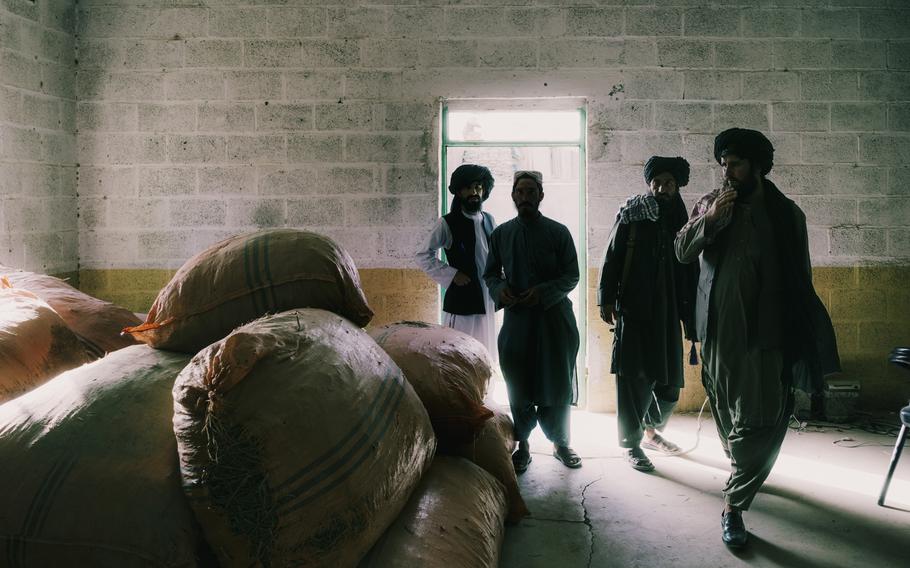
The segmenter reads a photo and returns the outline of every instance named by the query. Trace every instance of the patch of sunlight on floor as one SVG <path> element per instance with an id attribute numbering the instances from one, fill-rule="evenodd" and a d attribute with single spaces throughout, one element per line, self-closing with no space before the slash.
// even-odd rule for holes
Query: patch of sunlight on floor
<path id="1" fill-rule="evenodd" d="M 778 477 L 810 485 L 821 485 L 835 490 L 844 491 L 877 499 L 886 474 L 887 460 L 881 472 L 868 472 L 850 467 L 848 463 L 833 464 L 830 460 L 813 460 L 782 452 L 768 481 L 773 482 Z M 692 460 L 684 460 L 689 467 L 713 470 L 726 476 L 729 472 L 729 461 L 721 448 L 709 410 L 703 408 L 702 414 L 674 416 L 664 434 L 666 438 L 677 443 Z M 595 413 L 574 409 L 571 416 L 572 445 L 584 459 L 619 458 L 623 453 L 617 443 L 616 416 L 611 413 Z M 505 412 L 509 412 L 507 388 L 498 367 L 495 367 L 487 396 Z M 910 481 L 894 477 L 886 497 L 886 504 L 910 506 Z M 550 454 L 549 443 L 538 426 L 530 435 L 532 453 Z M 654 452 L 648 453 L 653 460 L 679 459 Z M 906 467 L 910 458 L 905 455 L 903 464 L 899 463 L 897 468 Z"/>
<path id="2" fill-rule="evenodd" d="M 877 500 L 884 480 L 885 472 L 877 473 L 863 472 L 852 468 L 835 465 L 829 462 L 822 463 L 782 453 L 771 475 L 785 476 L 796 480 L 871 497 Z M 906 506 L 910 504 L 910 482 L 899 479 L 893 478 L 885 502 L 890 505 L 901 504 Z"/>
<path id="3" fill-rule="evenodd" d="M 849 458 L 840 460 L 836 463 L 831 460 L 807 459 L 782 450 L 768 480 L 773 483 L 775 478 L 783 478 L 810 486 L 824 486 L 834 490 L 845 491 L 872 498 L 877 500 L 885 477 L 887 461 L 882 464 L 883 468 L 880 472 L 863 471 L 849 466 Z M 729 460 L 724 454 L 717 438 L 716 431 L 710 416 L 707 412 L 702 422 L 701 440 L 691 453 L 695 457 L 704 457 L 708 461 L 720 464 L 728 464 Z M 676 420 L 671 422 L 666 435 L 685 449 L 689 449 L 695 446 L 695 421 Z M 910 481 L 893 477 L 885 503 L 910 505 Z M 728 474 L 729 467 L 714 467 L 703 462 L 689 461 L 695 467 L 705 468 Z M 888 439 L 893 445 L 895 439 Z M 793 436 L 792 430 L 787 436 Z"/>
<path id="4" fill-rule="evenodd" d="M 882 455 L 881 471 L 864 471 L 850 466 L 850 456 L 833 459 L 808 459 L 785 451 L 780 454 L 767 483 L 780 482 L 808 487 L 822 486 L 838 491 L 849 492 L 876 500 L 883 484 L 890 452 L 887 459 Z M 706 410 L 701 417 L 689 414 L 674 417 L 663 434 L 668 439 L 678 444 L 691 459 L 663 455 L 656 452 L 647 452 L 656 463 L 665 460 L 679 460 L 679 465 L 688 468 L 708 470 L 726 477 L 729 472 L 729 460 L 722 451 L 710 413 Z M 620 458 L 623 452 L 618 446 L 615 414 L 595 413 L 574 409 L 571 416 L 572 447 L 585 459 Z M 886 505 L 910 507 L 910 480 L 896 477 L 892 480 L 886 499 Z M 530 439 L 532 453 L 546 455 L 551 452 L 550 445 L 538 426 L 532 433 Z M 491 396 L 508 413 L 508 399 L 504 383 L 491 383 Z M 898 463 L 898 475 L 910 464 L 910 457 L 904 456 L 903 463 Z M 895 438 L 886 438 L 893 444 Z"/>

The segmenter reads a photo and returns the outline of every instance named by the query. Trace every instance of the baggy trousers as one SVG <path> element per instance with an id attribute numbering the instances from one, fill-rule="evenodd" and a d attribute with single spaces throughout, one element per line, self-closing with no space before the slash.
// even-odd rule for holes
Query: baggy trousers
<path id="1" fill-rule="evenodd" d="M 726 455 L 730 458 L 732 471 L 723 490 L 726 504 L 747 511 L 752 501 L 773 468 L 788 429 L 789 420 L 793 409 L 794 399 L 792 389 L 786 388 L 784 392 L 785 399 L 777 422 L 767 426 L 745 426 L 735 425 L 731 418 L 730 409 L 725 406 L 718 406 L 718 401 L 712 392 L 708 390 L 708 397 L 720 440 Z"/>
<path id="2" fill-rule="evenodd" d="M 550 406 L 535 406 L 532 402 L 522 401 L 510 402 L 511 411 L 514 423 L 515 437 L 517 441 L 527 441 L 530 434 L 538 423 L 549 440 L 559 446 L 568 446 L 570 440 L 569 433 L 570 405 Z"/>
<path id="3" fill-rule="evenodd" d="M 663 430 L 678 402 L 680 390 L 677 386 L 661 384 L 638 377 L 628 377 L 620 374 L 616 376 L 617 399 L 617 420 L 619 444 L 623 448 L 635 448 L 640 445 L 645 428 L 652 428 L 656 430 Z"/>

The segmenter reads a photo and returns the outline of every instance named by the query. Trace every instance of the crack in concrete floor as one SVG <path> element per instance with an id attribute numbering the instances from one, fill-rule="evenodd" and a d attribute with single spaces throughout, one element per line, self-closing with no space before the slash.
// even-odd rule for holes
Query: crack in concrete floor
<path id="1" fill-rule="evenodd" d="M 583 510 L 584 518 L 583 523 L 587 526 L 590 539 L 590 545 L 587 564 L 587 568 L 590 568 L 593 560 L 595 547 L 595 536 L 594 529 L 589 516 L 586 504 L 587 494 L 588 489 L 594 484 L 604 479 L 601 477 L 586 484 L 582 490 L 582 494 L 581 505 Z"/>

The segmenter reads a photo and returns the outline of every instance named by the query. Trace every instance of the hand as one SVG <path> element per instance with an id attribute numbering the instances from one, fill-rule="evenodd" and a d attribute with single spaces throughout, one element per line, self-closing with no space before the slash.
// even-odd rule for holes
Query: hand
<path id="1" fill-rule="evenodd" d="M 518 297 L 513 293 L 510 287 L 506 286 L 501 290 L 500 295 L 500 303 L 505 306 L 512 306 L 518 301 Z"/>
<path id="2" fill-rule="evenodd" d="M 723 189 L 705 215 L 707 223 L 713 225 L 732 214 L 733 207 L 737 194 L 736 190 L 728 189 Z"/>
<path id="3" fill-rule="evenodd" d="M 452 283 L 457 286 L 464 286 L 470 283 L 472 279 L 459 270 L 453 278 Z"/>
<path id="4" fill-rule="evenodd" d="M 540 295 L 539 291 L 537 287 L 532 287 L 521 294 L 517 303 L 518 304 L 531 307 L 539 304 L 540 300 Z"/>
<path id="5" fill-rule="evenodd" d="M 602 319 L 606 324 L 610 325 L 614 325 L 616 318 L 617 314 L 614 305 L 600 305 L 600 315 Z"/>

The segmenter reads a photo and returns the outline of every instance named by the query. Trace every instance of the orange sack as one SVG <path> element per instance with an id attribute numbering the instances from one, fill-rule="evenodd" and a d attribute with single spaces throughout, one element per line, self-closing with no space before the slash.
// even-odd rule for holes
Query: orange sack
<path id="1" fill-rule="evenodd" d="M 501 411 L 492 403 L 488 403 L 493 410 L 493 417 L 488 420 L 474 441 L 452 449 L 451 453 L 466 458 L 484 469 L 502 483 L 506 491 L 508 506 L 507 522 L 515 524 L 530 513 L 521 495 L 516 474 L 511 459 L 511 454 L 515 448 L 513 423 L 509 415 Z"/>
<path id="2" fill-rule="evenodd" d="M 13 287 L 28 290 L 50 305 L 66 323 L 69 328 L 87 342 L 99 356 L 135 344 L 135 340 L 128 335 L 120 334 L 123 327 L 139 325 L 142 321 L 129 310 L 106 301 L 95 298 L 78 290 L 56 277 L 0 266 L 0 276 L 6 276 Z"/>
<path id="3" fill-rule="evenodd" d="M 489 356 L 482 343 L 465 333 L 443 326 L 421 322 L 404 321 L 390 324 L 369 330 L 370 334 L 400 367 L 426 407 L 438 439 L 441 449 L 473 440 L 492 413 L 482 405 L 492 372 Z"/>
<path id="4" fill-rule="evenodd" d="M 153 347 L 193 353 L 226 336 L 236 327 L 269 313 L 307 307 L 330 310 L 362 327 L 370 321 L 373 314 L 362 291 L 356 267 L 348 254 L 329 238 L 310 232 L 291 229 L 273 229 L 230 237 L 212 246 L 187 261 L 159 293 L 150 309 L 145 324 L 124 329 L 136 339 Z"/>
<path id="5" fill-rule="evenodd" d="M 0 403 L 20 395 L 45 382 L 64 371 L 80 366 L 93 360 L 85 345 L 67 326 L 57 313 L 46 303 L 30 292 L 9 287 L 9 282 L 4 279 L 0 281 Z"/>
<path id="6" fill-rule="evenodd" d="M 451 568 L 455 567 L 496 568 L 499 564 L 499 556 L 504 533 L 505 499 L 502 485 L 481 468 L 462 458 L 443 456 L 437 456 L 403 511 L 358 567 L 363 568 Z"/>
<path id="7" fill-rule="evenodd" d="M 360 329 L 342 317 L 323 310 L 304 309 L 267 316 L 243 326 L 198 353 L 179 376 L 174 387 L 174 423 L 184 488 L 202 529 L 223 566 L 298 566 L 335 568 L 355 565 L 399 514 L 433 458 L 435 441 L 426 411 L 394 362 Z"/>

